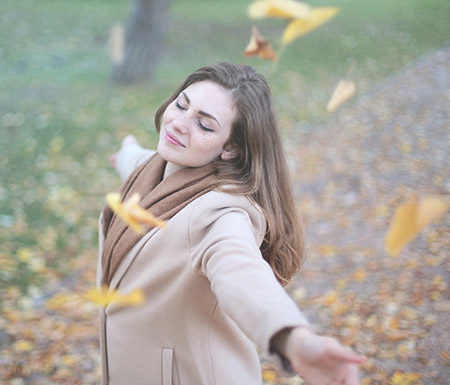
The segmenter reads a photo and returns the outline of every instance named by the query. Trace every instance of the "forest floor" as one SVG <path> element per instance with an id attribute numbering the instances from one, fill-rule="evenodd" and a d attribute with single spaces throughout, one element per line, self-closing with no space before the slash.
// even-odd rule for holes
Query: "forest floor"
<path id="1" fill-rule="evenodd" d="M 450 303 L 448 282 L 450 269 L 448 256 L 450 215 L 428 227 L 394 259 L 384 251 L 384 239 L 395 208 L 401 203 L 414 197 L 450 194 L 448 153 L 449 143 L 448 127 L 449 119 L 450 47 L 446 45 L 428 54 L 377 84 L 325 120 L 302 126 L 286 134 L 286 145 L 294 178 L 294 188 L 304 220 L 308 255 L 303 268 L 287 289 L 320 333 L 332 334 L 369 358 L 362 368 L 363 385 L 419 385 L 446 384 L 450 375 Z M 94 286 L 96 259 L 95 250 L 87 250 L 72 264 L 77 273 L 62 282 L 55 279 L 38 301 L 18 307 L 11 302 L 0 321 L 0 383 L 5 385 L 40 384 L 98 384 L 100 376 L 97 330 L 97 308 L 84 300 L 81 293 Z M 283 379 L 270 364 L 263 360 L 263 376 L 266 384 L 302 384 L 300 378 Z"/>

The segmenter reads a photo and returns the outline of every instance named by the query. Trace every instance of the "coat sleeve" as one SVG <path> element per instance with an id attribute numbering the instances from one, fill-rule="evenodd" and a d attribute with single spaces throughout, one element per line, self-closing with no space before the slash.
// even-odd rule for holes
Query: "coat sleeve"
<path id="1" fill-rule="evenodd" d="M 116 163 L 116 168 L 122 180 L 125 181 L 132 172 L 140 165 L 152 156 L 156 152 L 151 150 L 144 148 L 137 144 L 130 144 L 121 148 L 118 153 Z"/>
<path id="2" fill-rule="evenodd" d="M 264 235 L 265 223 L 262 213 L 247 201 L 247 205 L 219 207 L 213 202 L 209 208 L 207 203 L 201 207 L 191 219 L 190 230 L 192 267 L 208 279 L 222 309 L 261 350 L 271 357 L 286 374 L 294 374 L 288 372 L 289 366 L 276 354 L 270 351 L 270 340 L 277 332 L 287 327 L 310 326 L 307 320 L 277 280 L 270 266 L 263 258 L 259 249 Z M 238 197 L 241 203 L 245 197 Z"/>

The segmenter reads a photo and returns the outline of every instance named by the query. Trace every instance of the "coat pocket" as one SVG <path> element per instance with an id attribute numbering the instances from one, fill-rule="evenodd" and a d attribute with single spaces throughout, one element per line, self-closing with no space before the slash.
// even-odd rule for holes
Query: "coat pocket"
<path id="1" fill-rule="evenodd" d="M 163 348 L 162 351 L 162 385 L 178 385 L 179 383 L 175 365 L 174 350 L 171 348 Z"/>

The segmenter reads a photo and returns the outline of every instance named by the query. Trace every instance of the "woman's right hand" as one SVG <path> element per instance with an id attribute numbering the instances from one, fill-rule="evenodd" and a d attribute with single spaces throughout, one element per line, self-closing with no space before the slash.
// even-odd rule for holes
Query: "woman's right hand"
<path id="1" fill-rule="evenodd" d="M 122 140 L 121 144 L 121 148 L 125 147 L 131 144 L 138 144 L 138 142 L 134 135 L 128 135 Z M 113 153 L 115 154 L 110 155 L 109 160 L 113 168 L 116 168 L 116 165 L 118 153 Z"/>
<path id="2" fill-rule="evenodd" d="M 317 335 L 312 331 L 306 328 L 299 327 L 291 330 L 284 342 L 283 353 L 290 361 L 294 370 L 303 377 L 306 382 L 311 385 L 327 385 L 331 384 L 348 385 L 359 385 L 358 370 L 358 365 L 364 363 L 365 357 L 353 352 L 350 348 L 342 346 L 336 339 L 330 337 Z"/>

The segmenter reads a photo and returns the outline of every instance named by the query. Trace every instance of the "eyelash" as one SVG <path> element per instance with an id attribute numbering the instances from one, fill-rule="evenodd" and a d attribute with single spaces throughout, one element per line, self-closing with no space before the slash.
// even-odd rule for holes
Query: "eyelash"
<path id="1" fill-rule="evenodd" d="M 208 132 L 213 132 L 214 130 L 207 127 L 201 124 L 200 120 L 197 121 L 197 122 L 201 129 Z M 185 110 L 185 109 L 176 99 L 176 103 L 175 104 L 177 108 L 181 110 Z"/>

